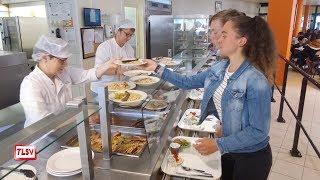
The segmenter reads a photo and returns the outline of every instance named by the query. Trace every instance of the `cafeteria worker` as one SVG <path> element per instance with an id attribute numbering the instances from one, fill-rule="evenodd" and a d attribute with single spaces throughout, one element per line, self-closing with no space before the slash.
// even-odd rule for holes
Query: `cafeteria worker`
<path id="1" fill-rule="evenodd" d="M 26 119 L 24 126 L 27 127 L 52 113 L 58 113 L 66 107 L 66 103 L 72 99 L 71 85 L 79 84 L 99 80 L 104 75 L 115 75 L 118 67 L 113 62 L 114 60 L 102 63 L 97 67 L 87 70 L 67 66 L 67 59 L 72 55 L 69 49 L 69 46 L 67 42 L 61 39 L 48 35 L 42 35 L 38 40 L 34 48 L 32 58 L 38 62 L 34 70 L 27 76 L 23 80 L 20 87 L 20 101 L 25 111 Z"/>
<path id="2" fill-rule="evenodd" d="M 126 20 L 121 21 L 117 26 L 115 37 L 107 40 L 98 46 L 95 58 L 95 67 L 97 67 L 111 59 L 116 58 L 135 58 L 134 50 L 130 44 L 128 43 L 131 38 L 134 34 L 135 30 L 135 26 L 134 25 L 131 21 L 126 19 Z M 102 82 L 110 82 L 117 81 L 119 77 L 115 76 L 103 76 L 99 82 L 95 83 L 91 83 L 91 89 L 94 93 L 93 92 L 93 96 L 97 96 L 97 90 L 96 85 Z"/>

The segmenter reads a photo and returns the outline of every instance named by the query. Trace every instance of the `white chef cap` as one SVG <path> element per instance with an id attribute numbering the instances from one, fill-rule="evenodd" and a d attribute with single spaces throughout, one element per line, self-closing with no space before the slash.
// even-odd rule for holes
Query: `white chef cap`
<path id="1" fill-rule="evenodd" d="M 67 42 L 62 39 L 54 37 L 50 35 L 42 35 L 38 40 L 34 47 L 32 57 L 35 61 L 40 61 L 41 57 L 44 55 L 50 55 L 54 56 L 58 58 L 63 58 L 61 59 L 69 58 L 72 54 L 69 49 L 69 47 L 68 42 Z"/>
<path id="2" fill-rule="evenodd" d="M 134 28 L 135 30 L 135 26 L 132 21 L 131 21 L 127 19 L 120 21 L 118 25 L 117 26 L 117 30 L 121 29 L 119 28 L 129 29 Z"/>

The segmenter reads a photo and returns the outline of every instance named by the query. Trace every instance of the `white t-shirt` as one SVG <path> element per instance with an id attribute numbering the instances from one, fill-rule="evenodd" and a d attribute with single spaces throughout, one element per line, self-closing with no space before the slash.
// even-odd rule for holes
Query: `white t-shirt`
<path id="1" fill-rule="evenodd" d="M 222 119 L 222 108 L 221 101 L 223 93 L 227 85 L 227 82 L 229 78 L 230 78 L 233 73 L 228 72 L 229 66 L 226 70 L 223 81 L 221 83 L 214 93 L 213 96 L 213 100 L 219 116 L 220 118 L 221 121 Z"/>
<path id="2" fill-rule="evenodd" d="M 108 40 L 99 45 L 96 52 L 95 61 L 95 67 L 99 66 L 107 61 L 112 58 L 135 58 L 134 51 L 130 44 L 127 43 L 122 47 L 119 46 L 116 41 L 115 38 L 112 38 Z M 97 89 L 94 87 L 99 83 L 106 82 L 110 82 L 118 80 L 118 76 L 102 76 L 101 80 L 99 82 L 95 82 L 91 83 L 91 90 L 97 93 Z"/>

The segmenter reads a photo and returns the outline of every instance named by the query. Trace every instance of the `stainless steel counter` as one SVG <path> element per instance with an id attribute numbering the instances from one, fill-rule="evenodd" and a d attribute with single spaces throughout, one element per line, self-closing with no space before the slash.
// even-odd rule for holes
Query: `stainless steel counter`
<path id="1" fill-rule="evenodd" d="M 141 157 L 137 158 L 133 157 L 121 156 L 113 155 L 110 160 L 103 159 L 102 154 L 96 153 L 93 161 L 94 167 L 94 179 L 120 180 L 124 179 L 137 180 L 162 179 L 164 175 L 160 169 L 161 164 L 165 156 L 171 138 L 177 135 L 177 125 L 181 115 L 187 107 L 184 108 L 187 91 L 181 91 L 174 104 L 168 114 L 167 119 L 164 123 L 161 138 L 150 144 L 150 148 L 145 149 Z M 82 173 L 75 176 L 60 178 L 62 177 L 55 177 L 48 174 L 46 170 L 46 165 L 48 158 L 58 151 L 63 149 L 60 146 L 65 144 L 68 139 L 77 134 L 76 128 L 67 133 L 41 152 L 38 156 L 38 159 L 34 161 L 29 161 L 25 163 L 35 166 L 38 172 L 38 180 L 47 179 L 51 180 L 56 179 L 83 179 Z M 65 133 L 62 127 L 61 133 L 59 130 L 52 133 L 40 141 L 37 146 L 42 147 L 42 146 L 50 143 L 58 137 Z M 193 73 L 197 73 L 206 61 L 202 61 L 193 69 Z M 16 163 L 16 162 L 12 160 L 4 165 Z M 70 126 L 74 126 L 72 123 Z"/>
<path id="2" fill-rule="evenodd" d="M 26 54 L 22 52 L 12 52 L 0 51 L 0 88 L 0 95 L 1 93 L 0 100 L 0 109 L 10 106 L 19 102 L 19 95 L 20 85 L 24 77 L 30 73 L 31 71 L 28 66 L 27 61 Z"/>
<path id="3" fill-rule="evenodd" d="M 157 179 L 161 179 L 163 175 L 161 172 L 160 167 L 168 147 L 171 138 L 175 136 L 177 132 L 176 129 L 179 120 L 184 108 L 183 105 L 185 101 L 187 93 L 186 91 L 182 91 L 178 97 L 174 106 L 168 115 L 164 130 L 162 135 L 158 143 L 150 148 L 150 150 L 147 149 L 140 158 L 133 158 L 121 156 L 114 156 L 109 160 L 105 160 L 101 158 L 97 158 L 94 163 L 95 165 L 95 173 L 97 170 L 101 170 L 95 178 L 99 178 L 101 174 L 106 174 L 103 179 L 123 179 L 138 180 Z M 193 69 L 193 73 L 197 73 L 206 61 L 202 61 Z"/>
<path id="4" fill-rule="evenodd" d="M 151 149 L 146 148 L 144 152 L 140 158 L 113 155 L 110 160 L 104 160 L 101 153 L 96 153 L 93 161 L 94 165 L 94 179 L 106 179 L 110 180 L 121 179 L 140 180 L 157 179 L 164 174 L 160 174 L 160 167 L 168 146 L 168 141 L 175 133 L 175 128 L 179 119 L 181 112 L 180 108 L 184 102 L 186 94 L 185 91 L 179 95 L 177 104 L 173 111 L 170 112 L 168 116 L 168 120 L 164 130 L 163 135 L 157 145 L 150 148 Z M 63 135 L 66 131 L 66 130 L 75 125 L 72 123 L 48 135 L 36 144 L 37 147 L 43 147 L 51 143 L 52 144 L 37 155 L 37 160 L 29 161 L 25 163 L 34 166 L 38 171 L 37 175 L 39 180 L 46 179 L 52 180 L 61 179 L 83 179 L 81 174 L 75 176 L 60 178 L 62 177 L 55 177 L 47 173 L 46 168 L 47 160 L 55 153 L 60 150 L 62 150 L 61 145 L 65 145 L 69 139 L 77 134 L 76 129 L 72 129 L 69 133 Z M 4 165 L 6 166 L 18 163 L 22 163 L 11 160 Z M 117 131 L 122 131 L 121 128 L 118 127 Z M 61 136 L 59 140 L 56 139 Z"/>

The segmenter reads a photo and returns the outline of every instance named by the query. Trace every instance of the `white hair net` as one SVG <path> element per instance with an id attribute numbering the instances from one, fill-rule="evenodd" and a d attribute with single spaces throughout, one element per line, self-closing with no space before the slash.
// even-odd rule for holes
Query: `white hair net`
<path id="1" fill-rule="evenodd" d="M 48 35 L 42 35 L 38 40 L 34 47 L 32 57 L 35 61 L 40 61 L 41 57 L 44 55 L 50 55 L 54 56 L 58 58 L 63 58 L 61 59 L 69 58 L 72 54 L 69 49 L 69 47 L 68 42 L 67 42 L 62 39 L 58 38 Z"/>
<path id="2" fill-rule="evenodd" d="M 135 26 L 132 21 L 131 21 L 127 19 L 126 19 L 124 20 L 123 20 L 120 22 L 119 23 L 117 26 L 117 30 L 121 29 L 119 28 L 129 29 L 134 28 L 135 30 Z"/>

